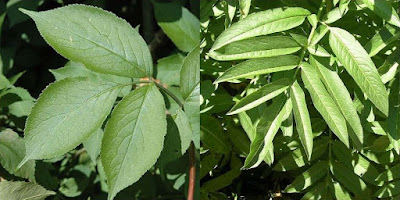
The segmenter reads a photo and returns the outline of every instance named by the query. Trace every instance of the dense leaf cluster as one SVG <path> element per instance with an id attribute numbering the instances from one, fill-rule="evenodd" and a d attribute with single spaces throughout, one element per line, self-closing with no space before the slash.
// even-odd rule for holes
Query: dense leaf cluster
<path id="1" fill-rule="evenodd" d="M 227 0 L 202 2 L 200 15 L 203 52 L 201 56 L 202 67 L 201 136 L 202 145 L 201 156 L 202 199 L 226 199 L 230 197 L 265 198 L 280 197 L 299 199 L 372 199 L 398 198 L 400 185 L 399 173 L 400 135 L 399 81 L 400 37 L 399 1 L 371 0 L 306 0 L 302 1 L 286 0 L 274 1 Z M 260 189 L 251 189 L 245 185 L 255 181 L 254 187 Z M 303 193 L 300 197 L 293 193 Z M 248 175 L 258 174 L 257 178 Z"/>

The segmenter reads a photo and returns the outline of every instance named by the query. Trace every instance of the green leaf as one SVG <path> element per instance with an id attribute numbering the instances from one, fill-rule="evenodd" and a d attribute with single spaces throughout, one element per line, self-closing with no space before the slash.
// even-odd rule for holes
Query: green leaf
<path id="1" fill-rule="evenodd" d="M 347 71 L 353 78 L 357 84 L 361 89 L 368 97 L 371 101 L 383 114 L 388 115 L 388 95 L 386 91 L 385 87 L 381 80 L 377 70 L 374 64 L 370 58 L 368 54 L 358 41 L 349 33 L 345 30 L 338 28 L 330 27 L 330 32 L 331 30 L 329 41 L 331 47 L 333 51 L 336 55 L 339 60 L 344 66 Z"/>
<path id="2" fill-rule="evenodd" d="M 185 100 L 194 92 L 195 88 L 199 85 L 200 81 L 200 49 L 198 45 L 197 47 L 192 50 L 187 56 L 184 60 L 180 74 L 181 79 L 180 80 L 180 85 L 183 99 Z"/>
<path id="3" fill-rule="evenodd" d="M 98 157 L 100 153 L 102 139 L 104 134 L 104 132 L 101 128 L 96 131 L 88 138 L 82 143 L 90 157 L 93 163 L 96 163 Z"/>
<path id="4" fill-rule="evenodd" d="M 376 179 L 378 181 L 382 181 L 389 182 L 400 178 L 400 164 L 398 164 L 388 169 L 379 175 Z"/>
<path id="5" fill-rule="evenodd" d="M 109 191 L 108 199 L 113 199 L 118 192 L 139 180 L 142 175 L 155 164 L 163 148 L 164 138 L 166 134 L 167 123 L 165 113 L 165 106 L 163 98 L 161 94 L 153 83 L 136 89 L 122 100 L 114 109 L 108 122 L 105 129 L 102 144 L 101 158 L 108 181 Z"/>
<path id="6" fill-rule="evenodd" d="M 308 160 L 310 160 L 312 155 L 313 143 L 313 137 L 310 118 L 308 109 L 306 104 L 305 95 L 302 89 L 298 83 L 297 80 L 291 87 L 290 93 L 290 97 L 293 105 L 293 111 L 296 124 L 296 126 L 299 136 L 301 142 L 305 150 Z"/>
<path id="7" fill-rule="evenodd" d="M 340 183 L 336 182 L 335 182 L 332 184 L 333 188 L 331 188 L 335 191 L 333 191 L 334 193 L 334 197 L 335 195 L 336 199 L 345 200 L 352 200 L 352 197 L 351 196 Z"/>
<path id="8" fill-rule="evenodd" d="M 323 25 L 318 26 L 318 27 L 315 32 L 311 39 L 309 47 L 310 45 L 311 47 L 316 45 L 326 34 L 329 30 L 327 26 L 322 24 Z"/>
<path id="9" fill-rule="evenodd" d="M 97 72 L 134 78 L 151 77 L 153 69 L 151 56 L 146 44 L 137 31 L 130 26 L 126 21 L 109 12 L 103 10 L 99 8 L 85 5 L 71 5 L 47 11 L 39 12 L 30 11 L 23 9 L 20 11 L 31 17 L 35 22 L 43 38 L 59 53 L 63 56 L 71 60 L 83 63 L 88 68 Z"/>
<path id="10" fill-rule="evenodd" d="M 30 159 L 49 159 L 63 154 L 76 147 L 93 133 L 100 128 L 103 122 L 111 110 L 122 86 L 112 83 L 90 80 L 86 78 L 79 77 L 77 78 L 69 78 L 58 81 L 48 86 L 40 96 L 27 119 L 25 131 L 26 156 L 21 164 Z"/>
<path id="11" fill-rule="evenodd" d="M 306 189 L 317 182 L 322 178 L 325 176 L 328 171 L 328 162 L 326 161 L 320 161 L 316 163 L 306 171 L 304 172 L 293 181 L 285 190 L 285 192 L 290 193 L 297 193 L 302 191 Z"/>
<path id="12" fill-rule="evenodd" d="M 340 6 L 333 9 L 326 14 L 323 18 L 323 22 L 329 24 L 333 23 L 340 19 L 347 13 L 349 9 L 348 10 L 348 5 L 351 1 L 350 0 L 346 0 L 345 3 L 341 3 Z"/>
<path id="13" fill-rule="evenodd" d="M 321 180 L 322 183 L 315 186 L 304 195 L 301 200 L 321 200 L 319 199 L 328 200 L 332 200 L 332 199 L 329 193 L 327 182 L 326 180 Z"/>
<path id="14" fill-rule="evenodd" d="M 348 168 L 344 165 L 340 163 L 336 162 L 332 162 L 330 166 L 330 169 L 335 179 L 352 192 L 357 196 L 358 196 L 362 199 L 369 199 L 371 198 L 370 194 L 371 192 L 367 185 L 366 185 L 362 179 L 355 174 Z"/>
<path id="15" fill-rule="evenodd" d="M 326 90 L 325 87 L 320 79 L 317 74 L 318 74 L 314 67 L 307 63 L 303 63 L 301 67 L 302 71 L 302 79 L 306 87 L 310 93 L 313 103 L 315 107 L 325 120 L 328 125 L 335 135 L 347 146 L 349 146 L 349 137 L 348 133 L 345 119 L 341 113 L 339 109 L 330 95 Z"/>
<path id="16" fill-rule="evenodd" d="M 389 100 L 389 115 L 386 121 L 387 121 L 388 127 L 388 136 L 397 154 L 400 154 L 400 77 L 399 72 L 398 74 L 395 80 L 394 80 L 390 89 Z"/>
<path id="17" fill-rule="evenodd" d="M 4 129 L 0 134 L 0 165 L 10 173 L 16 176 L 24 178 L 31 180 L 35 180 L 35 161 L 31 160 L 24 164 L 20 169 L 16 170 L 18 165 L 25 156 L 25 145 L 23 139 L 19 137 L 17 133 L 10 129 Z M 1 192 L 0 195 L 1 197 Z"/>
<path id="18" fill-rule="evenodd" d="M 86 77 L 90 79 L 98 80 L 99 79 L 103 81 L 112 82 L 120 84 L 127 84 L 133 81 L 132 80 L 131 78 L 112 75 L 110 74 L 103 74 L 94 72 L 86 68 L 83 64 L 79 62 L 70 61 L 65 64 L 65 66 L 57 69 L 51 70 L 49 70 L 54 76 L 57 82 L 58 81 L 66 78 L 81 77 Z M 121 90 L 122 96 L 125 96 L 131 91 L 132 85 L 127 85 Z"/>
<path id="19" fill-rule="evenodd" d="M 370 10 L 374 11 L 376 14 L 389 23 L 398 27 L 400 27 L 400 20 L 398 15 L 395 9 L 391 6 L 390 1 L 380 0 L 362 0 Z"/>
<path id="20" fill-rule="evenodd" d="M 366 50 L 370 57 L 374 56 L 377 54 L 387 46 L 393 42 L 397 41 L 400 37 L 400 28 L 395 27 L 389 24 L 386 24 L 381 30 L 372 37 L 370 41 L 364 45 L 365 50 Z"/>
<path id="21" fill-rule="evenodd" d="M 230 68 L 221 75 L 214 83 L 217 83 L 235 80 L 241 78 L 252 78 L 253 76 L 288 70 L 295 68 L 298 64 L 300 59 L 298 56 L 290 55 L 281 56 L 266 58 L 251 59 L 240 63 Z"/>
<path id="22" fill-rule="evenodd" d="M 245 163 L 243 167 L 244 169 L 248 169 L 257 167 L 265 158 L 271 150 L 268 146 L 270 146 L 283 120 L 284 115 L 288 113 L 290 106 L 285 106 L 291 102 L 286 100 L 286 96 L 282 96 L 282 98 L 278 98 L 274 100 L 273 104 L 269 107 L 264 112 L 260 119 L 260 121 L 257 125 L 256 130 L 256 135 L 254 139 L 251 143 L 250 152 L 246 159 Z"/>
<path id="23" fill-rule="evenodd" d="M 201 191 L 208 192 L 212 192 L 217 191 L 232 184 L 234 180 L 235 179 L 240 176 L 241 173 L 240 168 L 241 164 L 242 164 L 239 158 L 235 156 L 233 156 L 231 160 L 231 170 L 215 178 L 204 183 L 201 187 Z"/>
<path id="24" fill-rule="evenodd" d="M 179 107 L 178 111 L 173 117 L 179 131 L 180 138 L 181 144 L 181 151 L 183 155 L 189 147 L 192 140 L 192 129 L 190 124 L 189 119 L 185 112 L 180 108 Z"/>
<path id="25" fill-rule="evenodd" d="M 17 181 L 19 182 L 3 181 L 5 182 L 0 182 L 0 199 L 21 200 L 43 200 L 47 197 L 50 196 L 57 194 L 55 192 L 47 190 L 43 187 L 35 183 L 31 182 L 23 182 Z"/>
<path id="26" fill-rule="evenodd" d="M 398 48 L 389 55 L 383 64 L 379 67 L 378 71 L 381 76 L 381 79 L 383 82 L 385 84 L 394 79 L 398 71 L 399 66 L 400 62 L 400 59 L 398 55 L 400 54 L 400 49 Z"/>
<path id="27" fill-rule="evenodd" d="M 157 74 L 156 79 L 160 80 L 163 84 L 166 84 L 170 86 L 173 85 L 180 85 L 180 73 L 184 59 L 185 57 L 180 54 L 174 54 L 167 57 L 162 58 L 157 61 Z"/>
<path id="28" fill-rule="evenodd" d="M 272 57 L 275 56 L 291 54 L 296 52 L 302 48 L 293 38 L 286 36 L 259 36 L 261 37 L 251 38 L 234 42 L 227 45 L 215 51 L 211 51 L 208 55 L 214 59 L 222 61 L 233 60 L 238 60 L 254 58 Z"/>
<path id="29" fill-rule="evenodd" d="M 309 163 L 308 162 L 307 154 L 305 153 L 303 149 L 299 148 L 289 152 L 286 156 L 279 160 L 279 162 L 275 165 L 273 169 L 277 171 L 288 171 L 296 169 L 304 166 Z M 325 153 L 328 146 L 328 141 L 325 137 L 324 139 L 316 140 L 315 143 L 310 161 L 311 161 L 315 160 L 319 158 Z"/>
<path id="30" fill-rule="evenodd" d="M 227 114 L 227 115 L 231 115 L 239 113 L 253 108 L 275 97 L 284 92 L 288 88 L 291 83 L 292 82 L 288 79 L 284 78 L 265 85 L 252 93 L 248 95 L 235 104 L 232 108 Z"/>
<path id="31" fill-rule="evenodd" d="M 232 42 L 241 40 L 257 36 L 270 34 L 291 29 L 298 26 L 304 22 L 306 16 L 310 15 L 310 12 L 306 9 L 294 7 L 287 8 L 277 8 L 264 11 L 257 12 L 253 14 L 249 15 L 245 18 L 236 23 L 232 24 L 229 28 L 219 35 L 212 47 L 211 51 L 218 49 Z"/>
<path id="32" fill-rule="evenodd" d="M 201 128 L 200 126 L 201 141 L 205 147 L 210 149 L 213 151 L 220 153 L 228 153 L 230 150 L 230 144 L 228 136 L 227 136 L 223 130 L 222 125 L 217 119 L 209 115 L 201 115 Z"/>
<path id="33" fill-rule="evenodd" d="M 363 144 L 364 138 L 363 128 L 362 128 L 360 119 L 354 106 L 353 107 L 353 102 L 349 92 L 339 76 L 329 65 L 329 59 L 317 58 L 310 56 L 310 62 L 314 67 L 318 73 L 319 76 L 324 84 L 326 89 L 329 93 L 344 117 L 348 122 L 350 126 L 354 131 L 354 135 L 349 132 L 351 139 L 357 144 Z"/>
<path id="34" fill-rule="evenodd" d="M 379 189 L 375 194 L 378 198 L 382 198 L 393 197 L 399 194 L 400 194 L 400 180 L 390 183 L 387 184 L 379 188 Z"/>
<path id="35" fill-rule="evenodd" d="M 193 14 L 180 4 L 174 3 L 157 3 L 153 0 L 155 9 L 154 13 L 158 24 L 162 29 L 163 31 L 172 41 L 179 49 L 185 52 L 189 52 L 199 44 L 199 32 L 200 24 L 198 19 Z"/>
<path id="36" fill-rule="evenodd" d="M 192 129 L 192 131 L 193 141 L 196 148 L 200 148 L 200 83 L 198 83 L 195 87 L 193 91 L 184 102 L 184 108 L 185 112 L 189 119 L 190 125 Z"/>
<path id="37" fill-rule="evenodd" d="M 17 117 L 23 117 L 28 116 L 34 104 L 34 101 L 28 100 L 24 100 L 22 101 L 18 101 L 13 103 L 9 105 L 9 113 Z"/>

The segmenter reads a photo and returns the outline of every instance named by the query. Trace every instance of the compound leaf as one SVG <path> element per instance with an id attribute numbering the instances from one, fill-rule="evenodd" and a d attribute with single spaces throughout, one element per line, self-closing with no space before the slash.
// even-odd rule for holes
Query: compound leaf
<path id="1" fill-rule="evenodd" d="M 149 85 L 137 88 L 122 100 L 118 104 L 113 111 L 105 129 L 102 143 L 101 154 L 102 163 L 107 177 L 109 189 L 109 199 L 113 199 L 118 192 L 139 180 L 142 175 L 155 164 L 163 148 L 164 138 L 166 134 L 167 125 L 165 111 L 165 104 L 161 94 L 152 82 Z"/>
<path id="2" fill-rule="evenodd" d="M 92 70 L 98 72 L 134 78 L 148 77 L 152 76 L 152 61 L 149 49 L 139 33 L 134 29 L 124 20 L 111 13 L 96 7 L 83 5 L 70 5 L 55 9 L 41 12 L 37 12 L 21 9 L 21 11 L 31 17 L 35 22 L 40 33 L 47 43 L 63 56 L 71 60 L 83 63 L 87 67 Z"/>

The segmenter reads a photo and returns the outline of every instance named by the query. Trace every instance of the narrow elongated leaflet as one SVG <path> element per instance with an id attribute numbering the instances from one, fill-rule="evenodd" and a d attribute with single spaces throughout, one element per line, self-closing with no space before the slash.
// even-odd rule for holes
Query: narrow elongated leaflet
<path id="1" fill-rule="evenodd" d="M 288 88 L 291 83 L 292 82 L 288 79 L 284 78 L 265 85 L 252 93 L 248 95 L 235 104 L 232 108 L 227 114 L 227 115 L 231 115 L 248 110 L 257 106 L 277 96 L 283 92 Z"/>
<path id="2" fill-rule="evenodd" d="M 35 183 L 31 182 L 15 181 L 16 182 L 10 181 L 3 181 L 1 182 L 0 183 L 0 199 L 2 199 L 7 200 L 5 199 L 14 200 L 44 200 L 46 197 L 51 196 L 56 194 L 55 192 L 47 190 L 43 187 Z"/>
<path id="3" fill-rule="evenodd" d="M 148 47 L 137 31 L 134 29 L 124 20 L 111 13 L 96 7 L 83 5 L 71 5 L 47 11 L 37 12 L 21 9 L 22 12 L 30 16 L 35 22 L 39 31 L 48 44 L 63 56 L 71 60 L 80 62 L 93 71 L 110 74 L 135 78 L 148 77 L 152 77 L 152 59 Z"/>
<path id="4" fill-rule="evenodd" d="M 329 63 L 329 59 L 321 58 L 310 56 L 310 62 L 314 67 L 318 73 L 319 76 L 324 84 L 326 89 L 329 93 L 343 115 L 349 124 L 354 131 L 355 135 L 349 134 L 352 140 L 357 144 L 363 144 L 364 138 L 363 128 L 362 128 L 360 119 L 354 106 L 349 92 L 339 76 L 335 71 L 330 68 Z"/>
<path id="5" fill-rule="evenodd" d="M 370 10 L 374 11 L 376 14 L 389 23 L 394 25 L 398 27 L 400 27 L 400 19 L 395 9 L 391 6 L 390 1 L 380 0 L 362 0 L 367 6 Z"/>
<path id="6" fill-rule="evenodd" d="M 199 84 L 200 80 L 200 50 L 199 46 L 197 46 L 187 55 L 183 62 L 182 68 L 180 74 L 180 83 L 182 96 L 185 101 L 194 91 Z"/>
<path id="7" fill-rule="evenodd" d="M 271 57 L 275 56 L 291 54 L 296 52 L 302 48 L 293 38 L 286 36 L 261 36 L 259 37 L 251 38 L 231 43 L 215 51 L 211 51 L 208 55 L 214 59 L 222 61 L 233 60 L 237 60 L 255 58 Z"/>
<path id="8" fill-rule="evenodd" d="M 296 7 L 290 7 L 288 8 L 277 8 L 259 12 L 254 13 L 249 15 L 245 18 L 236 23 L 232 24 L 229 28 L 219 35 L 211 49 L 211 51 L 221 48 L 223 46 L 232 42 L 261 35 L 265 35 L 282 31 L 288 30 L 295 27 L 299 26 L 310 13 L 308 10 L 302 8 Z"/>
<path id="9" fill-rule="evenodd" d="M 389 115 L 387 119 L 388 129 L 388 136 L 397 154 L 400 154 L 400 73 L 397 73 L 396 79 L 393 82 L 390 90 L 389 99 Z"/>
<path id="10" fill-rule="evenodd" d="M 376 55 L 388 45 L 396 41 L 400 38 L 400 28 L 392 26 L 393 25 L 387 24 L 379 31 L 379 32 L 374 35 L 368 43 L 366 43 L 364 47 L 369 55 L 371 57 Z"/>
<path id="11" fill-rule="evenodd" d="M 330 95 L 326 90 L 323 84 L 318 76 L 318 72 L 314 68 L 314 67 L 307 63 L 303 63 L 301 67 L 302 67 L 302 79 L 305 85 L 311 96 L 313 103 L 315 107 L 319 112 L 327 123 L 330 128 L 341 141 L 349 147 L 349 137 L 348 133 L 345 119 L 341 113 L 339 109 Z"/>
<path id="12" fill-rule="evenodd" d="M 290 90 L 290 96 L 293 106 L 293 111 L 296 124 L 297 132 L 298 130 L 300 140 L 305 150 L 308 160 L 312 159 L 311 158 L 313 146 L 313 136 L 312 132 L 310 116 L 307 107 L 305 99 L 305 95 L 302 89 L 298 83 L 299 82 L 295 81 Z"/>
<path id="13" fill-rule="evenodd" d="M 353 78 L 357 84 L 370 100 L 380 111 L 386 115 L 388 114 L 388 95 L 386 91 L 385 87 L 373 62 L 366 51 L 356 39 L 350 33 L 345 30 L 338 28 L 330 27 L 330 32 L 329 43 L 333 51 L 339 60 L 344 66 L 346 70 Z"/>
<path id="14" fill-rule="evenodd" d="M 28 160 L 33 159 L 49 159 L 63 154 L 76 147 L 93 133 L 100 128 L 103 122 L 111 110 L 119 92 L 123 86 L 113 83 L 90 80 L 86 78 L 79 77 L 77 78 L 67 78 L 49 85 L 40 96 L 33 108 L 27 119 L 24 138 L 26 147 L 26 156 L 19 166 Z"/>
<path id="15" fill-rule="evenodd" d="M 19 177 L 25 178 L 34 181 L 35 179 L 35 161 L 31 160 L 24 164 L 20 169 L 16 170 L 17 166 L 22 160 L 25 156 L 25 145 L 23 139 L 18 136 L 18 134 L 10 129 L 6 129 L 0 132 L 0 162 L 1 166 L 9 172 L 9 173 Z"/>
<path id="16" fill-rule="evenodd" d="M 285 190 L 285 192 L 290 193 L 300 192 L 306 189 L 317 182 L 318 181 L 325 176 L 328 171 L 328 162 L 326 161 L 320 161 L 315 164 L 310 168 L 297 177 Z"/>
<path id="17" fill-rule="evenodd" d="M 251 143 L 249 155 L 247 157 L 243 167 L 244 169 L 248 169 L 256 167 L 263 161 L 270 151 L 270 149 L 268 146 L 272 144 L 272 141 L 280 126 L 281 125 L 283 116 L 288 113 L 285 107 L 286 101 L 287 103 L 286 97 L 282 96 L 282 98 L 277 98 L 270 107 L 266 109 L 261 118 L 256 128 L 256 135 L 254 139 Z"/>
<path id="18" fill-rule="evenodd" d="M 161 94 L 152 82 L 149 85 L 138 88 L 125 97 L 115 108 L 112 113 L 111 117 L 106 126 L 102 143 L 101 154 L 101 158 L 108 181 L 109 191 L 108 199 L 113 199 L 118 192 L 139 180 L 144 173 L 154 165 L 163 148 L 164 137 L 166 133 L 166 125 L 165 106 L 163 98 Z"/>
<path id="19" fill-rule="evenodd" d="M 300 59 L 298 56 L 290 55 L 282 55 L 284 56 L 279 56 L 267 58 L 251 59 L 240 63 L 230 68 L 221 75 L 215 82 L 216 83 L 230 81 L 242 78 L 251 78 L 256 75 L 265 74 L 274 72 L 283 71 L 289 70 L 295 68 L 298 64 Z"/>
<path id="20" fill-rule="evenodd" d="M 336 199 L 345 200 L 352 200 L 352 198 L 350 194 L 346 190 L 341 184 L 337 182 L 333 182 L 331 188 L 335 191 L 333 191 L 336 198 Z"/>

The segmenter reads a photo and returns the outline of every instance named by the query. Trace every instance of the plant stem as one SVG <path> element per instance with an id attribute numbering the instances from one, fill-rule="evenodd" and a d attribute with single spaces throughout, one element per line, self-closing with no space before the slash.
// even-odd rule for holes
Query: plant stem
<path id="1" fill-rule="evenodd" d="M 313 26 L 310 33 L 309 37 L 308 37 L 306 46 L 304 47 L 300 56 L 300 60 L 297 68 L 293 77 L 293 79 L 294 81 L 300 69 L 300 65 L 302 62 L 305 56 L 305 54 L 311 42 L 311 40 L 318 26 L 318 24 L 314 26 Z M 317 14 L 317 20 L 319 21 L 321 15 L 325 4 L 326 4 L 326 0 L 322 0 L 322 1 Z"/>
<path id="2" fill-rule="evenodd" d="M 194 198 L 194 189 L 195 185 L 196 169 L 195 154 L 195 150 L 193 142 L 191 142 L 189 149 L 189 180 L 188 193 L 187 200 L 193 200 Z"/>
<path id="3" fill-rule="evenodd" d="M 168 95 L 169 95 L 182 109 L 184 105 L 183 104 L 179 99 L 177 96 L 176 96 L 170 91 L 166 88 L 164 87 L 160 84 L 154 81 L 152 81 L 157 87 Z"/>

